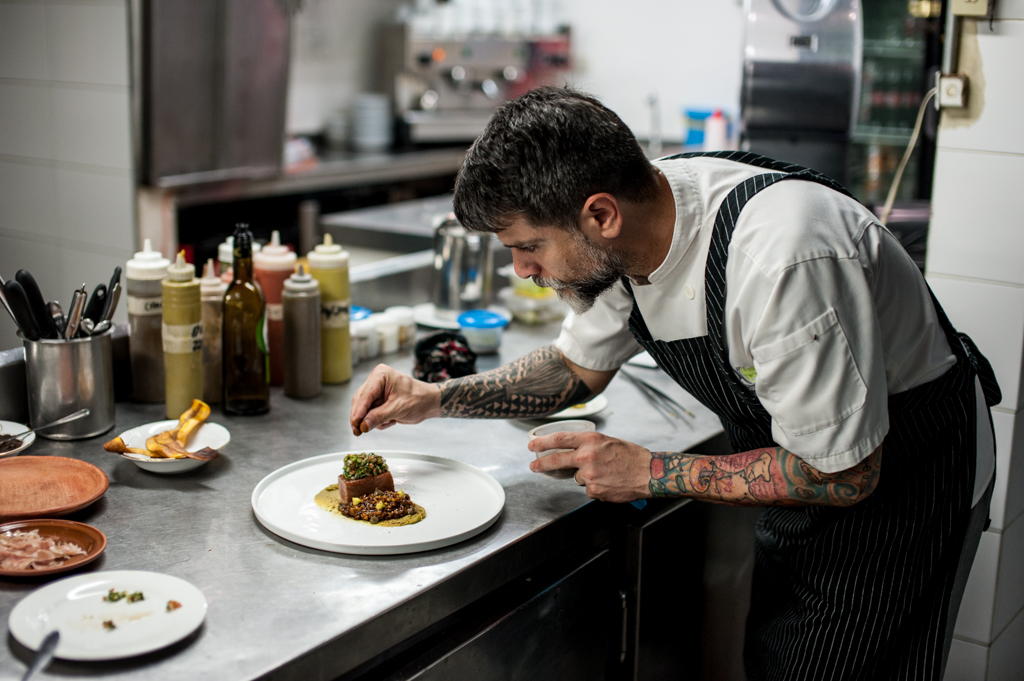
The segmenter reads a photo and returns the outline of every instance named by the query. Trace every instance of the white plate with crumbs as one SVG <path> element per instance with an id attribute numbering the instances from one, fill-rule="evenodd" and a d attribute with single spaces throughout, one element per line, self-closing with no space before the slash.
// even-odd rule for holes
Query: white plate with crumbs
<path id="1" fill-rule="evenodd" d="M 4 441 L 9 439 L 4 436 L 13 436 L 29 430 L 29 426 L 15 422 L 0 420 L 0 458 L 11 456 L 15 456 L 33 444 L 36 437 L 35 433 L 30 433 L 26 436 L 20 438 L 20 443 L 16 446 L 4 445 Z"/>
<path id="2" fill-rule="evenodd" d="M 607 398 L 602 394 L 587 402 L 572 406 L 542 418 L 559 420 L 583 418 L 595 415 L 601 412 L 607 408 L 609 403 Z"/>
<path id="3" fill-rule="evenodd" d="M 166 574 L 142 571 L 124 570 L 92 572 L 54 582 L 29 594 L 16 605 L 9 616 L 9 629 L 14 638 L 29 649 L 36 650 L 46 635 L 53 629 L 60 630 L 60 640 L 54 656 L 65 660 L 86 661 L 122 659 L 155 651 L 184 639 L 198 628 L 205 618 L 207 603 L 201 591 L 185 580 Z M 111 591 L 141 594 L 143 598 L 132 601 L 127 596 L 114 601 L 106 600 Z"/>
<path id="4" fill-rule="evenodd" d="M 278 536 L 301 545 L 330 552 L 363 555 L 390 555 L 427 551 L 452 545 L 470 538 L 489 528 L 500 517 L 505 501 L 504 490 L 494 478 L 471 465 L 438 456 L 415 452 L 378 450 L 373 452 L 384 457 L 394 478 L 395 489 L 405 491 L 412 501 L 425 509 L 426 517 L 417 523 L 398 527 L 374 526 L 335 515 L 319 507 L 314 501 L 315 495 L 330 484 L 337 484 L 345 456 L 354 452 L 340 452 L 316 456 L 287 465 L 270 474 L 257 485 L 251 496 L 252 509 L 260 523 Z"/>

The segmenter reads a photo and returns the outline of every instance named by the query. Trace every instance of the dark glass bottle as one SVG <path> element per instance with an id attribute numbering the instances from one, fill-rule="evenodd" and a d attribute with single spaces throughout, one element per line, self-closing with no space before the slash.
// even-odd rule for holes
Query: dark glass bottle
<path id="1" fill-rule="evenodd" d="M 253 275 L 252 234 L 246 224 L 238 224 L 234 233 L 233 280 L 224 296 L 223 319 L 223 401 L 225 413 L 249 415 L 266 413 L 269 409 L 269 373 L 265 321 L 265 298 Z"/>

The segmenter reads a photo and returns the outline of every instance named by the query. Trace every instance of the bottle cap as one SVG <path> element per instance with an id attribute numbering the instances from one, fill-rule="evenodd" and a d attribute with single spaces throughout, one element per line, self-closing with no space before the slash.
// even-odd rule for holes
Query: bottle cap
<path id="1" fill-rule="evenodd" d="M 162 256 L 161 252 L 152 250 L 151 241 L 146 238 L 143 250 L 134 254 L 134 258 L 128 261 L 126 268 L 128 278 L 144 280 L 161 280 L 167 275 L 167 271 L 170 261 Z"/>
<path id="2" fill-rule="evenodd" d="M 254 252 L 253 259 L 255 268 L 264 270 L 283 271 L 290 271 L 294 269 L 297 257 L 295 253 L 280 242 L 280 233 L 275 229 L 272 233 L 271 242 L 258 252 Z"/>
<path id="3" fill-rule="evenodd" d="M 500 328 L 508 325 L 508 320 L 503 316 L 487 310 L 470 310 L 459 315 L 458 322 L 462 328 Z"/>
<path id="4" fill-rule="evenodd" d="M 218 244 L 218 261 L 225 264 L 224 271 L 232 266 L 233 258 L 234 236 L 227 236 L 224 242 Z M 257 242 L 253 241 L 252 246 L 253 253 L 258 253 L 261 249 L 261 245 Z"/>
<path id="5" fill-rule="evenodd" d="M 194 265 L 187 263 L 184 258 L 184 249 L 178 253 L 175 263 L 169 266 L 167 270 L 167 277 L 170 281 L 179 282 L 186 282 L 194 279 L 195 271 Z"/>
<path id="6" fill-rule="evenodd" d="M 200 280 L 201 292 L 202 296 L 222 295 L 226 292 L 227 286 L 215 272 L 214 261 L 211 257 L 207 262 L 204 268 L 203 276 Z"/>
<path id="7" fill-rule="evenodd" d="M 314 250 L 308 253 L 307 258 L 311 269 L 339 269 L 348 267 L 349 261 L 349 254 L 339 245 L 334 243 L 330 233 L 325 233 L 323 243 L 315 246 Z"/>
<path id="8" fill-rule="evenodd" d="M 300 264 L 297 272 L 293 273 L 284 283 L 284 288 L 289 291 L 306 292 L 318 290 L 319 286 L 319 282 L 311 276 L 305 268 L 305 266 Z"/>

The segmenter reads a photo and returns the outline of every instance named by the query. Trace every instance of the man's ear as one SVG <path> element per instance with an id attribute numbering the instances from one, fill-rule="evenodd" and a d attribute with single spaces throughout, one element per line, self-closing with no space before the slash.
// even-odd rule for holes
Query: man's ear
<path id="1" fill-rule="evenodd" d="M 580 213 L 579 224 L 580 228 L 587 237 L 592 239 L 613 239 L 619 236 L 622 226 L 622 214 L 617 199 L 609 193 L 600 193 L 589 196 Z"/>

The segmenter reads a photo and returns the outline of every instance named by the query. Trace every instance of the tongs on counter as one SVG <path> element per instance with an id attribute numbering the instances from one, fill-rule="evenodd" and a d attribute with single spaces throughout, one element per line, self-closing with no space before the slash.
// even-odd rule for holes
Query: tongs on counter
<path id="1" fill-rule="evenodd" d="M 620 368 L 619 373 L 633 384 L 645 395 L 656 410 L 671 423 L 682 419 L 681 413 L 695 419 L 695 414 L 654 386 L 628 372 L 624 368 Z"/>

